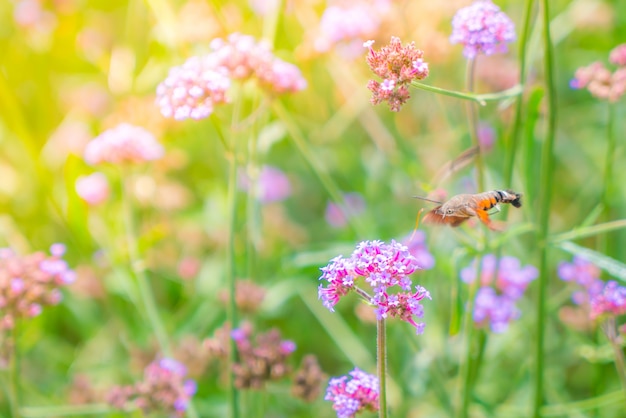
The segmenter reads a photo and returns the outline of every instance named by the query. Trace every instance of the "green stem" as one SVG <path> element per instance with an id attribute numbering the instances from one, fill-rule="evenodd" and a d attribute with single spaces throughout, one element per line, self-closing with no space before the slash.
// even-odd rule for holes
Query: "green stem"
<path id="1" fill-rule="evenodd" d="M 126 177 L 121 175 L 123 215 L 125 225 L 129 259 L 132 272 L 136 278 L 139 292 L 145 314 L 155 335 L 162 353 L 167 356 L 171 356 L 171 352 L 167 335 L 165 328 L 159 317 L 155 302 L 146 273 L 146 268 L 144 262 L 141 258 L 139 252 L 135 230 L 134 219 Z"/>
<path id="2" fill-rule="evenodd" d="M 482 153 L 482 148 L 479 142 L 478 133 L 478 113 L 474 103 L 468 101 L 467 106 L 467 114 L 468 126 L 472 142 L 477 148 L 477 152 L 475 158 L 477 183 L 476 185 L 479 193 L 485 190 L 484 170 L 485 171 Z M 474 87 L 474 78 L 476 63 L 476 59 L 468 59 L 466 73 L 466 90 L 473 93 Z"/>
<path id="3" fill-rule="evenodd" d="M 236 213 L 237 207 L 237 178 L 238 162 L 237 141 L 231 141 L 233 152 L 230 157 L 227 202 L 229 219 L 228 220 L 227 269 L 227 276 L 226 278 L 229 296 L 227 315 L 231 330 L 237 326 L 238 322 L 238 315 L 236 303 L 236 278 L 235 257 L 236 245 L 235 241 L 237 221 Z M 231 417 L 235 418 L 239 418 L 239 394 L 237 389 L 234 384 L 235 380 L 233 366 L 237 361 L 237 352 L 235 340 L 229 337 L 229 359 L 228 363 L 229 377 L 229 398 L 231 409 Z"/>
<path id="4" fill-rule="evenodd" d="M 626 369 L 624 355 L 623 350 L 619 342 L 619 338 L 616 332 L 616 322 L 614 317 L 610 317 L 612 318 L 607 319 L 604 325 L 605 329 L 604 330 L 609 340 L 614 352 L 615 358 L 615 364 L 616 370 L 621 382 L 622 388 L 626 396 Z"/>
<path id="5" fill-rule="evenodd" d="M 514 119 L 507 144 L 507 149 L 505 169 L 504 182 L 507 187 L 511 185 L 513 174 L 513 167 L 522 124 L 522 117 L 523 99 L 521 93 L 516 99 Z M 523 24 L 520 37 L 519 56 L 520 77 L 519 81 L 523 86 L 526 81 L 526 69 L 527 43 L 529 38 L 531 17 L 534 0 L 526 0 L 524 11 Z"/>
<path id="6" fill-rule="evenodd" d="M 9 358 L 9 365 L 7 371 L 7 385 L 6 390 L 12 418 L 20 418 L 19 382 L 19 365 L 17 337 L 17 329 L 18 325 L 17 320 L 13 327 L 10 331 L 5 344 Z"/>
<path id="7" fill-rule="evenodd" d="M 603 183 L 604 187 L 604 192 L 602 196 L 602 201 L 604 208 L 605 220 L 611 220 L 612 206 L 611 201 L 614 193 L 613 170 L 613 165 L 615 157 L 616 139 L 613 131 L 613 127 L 615 112 L 615 105 L 609 102 L 608 107 L 607 134 L 607 146 L 605 160 L 605 164 L 604 179 Z M 609 234 L 605 234 L 600 237 L 599 251 L 608 255 L 613 255 L 608 252 L 609 246 Z"/>
<path id="8" fill-rule="evenodd" d="M 387 369 L 386 365 L 387 357 L 386 350 L 387 352 L 386 341 L 386 323 L 384 318 L 377 321 L 377 369 L 380 387 L 379 394 L 379 418 L 387 418 L 386 383 L 387 376 L 386 378 Z"/>
<path id="9" fill-rule="evenodd" d="M 480 94 L 463 93 L 461 92 L 449 90 L 413 81 L 410 85 L 416 88 L 427 91 L 452 97 L 476 102 L 482 106 L 484 106 L 490 101 L 498 101 L 521 95 L 523 90 L 522 85 L 519 84 L 511 88 L 496 93 Z"/>
<path id="10" fill-rule="evenodd" d="M 553 48 L 551 39 L 550 26 L 549 0 L 542 0 L 543 46 L 545 55 L 544 64 L 544 73 L 546 88 L 547 116 L 545 139 L 543 143 L 540 176 L 540 199 L 538 240 L 541 245 L 539 271 L 537 307 L 537 338 L 535 350 L 535 388 L 533 408 L 533 416 L 537 418 L 541 417 L 541 410 L 544 400 L 543 390 L 544 378 L 544 342 L 545 334 L 547 287 L 551 274 L 549 270 L 547 237 L 549 233 L 549 224 L 553 177 L 554 155 L 554 145 L 556 126 L 556 95 L 554 79 Z"/>
<path id="11" fill-rule="evenodd" d="M 96 415 L 111 414 L 115 414 L 115 409 L 107 404 L 89 404 L 85 405 L 69 405 L 57 406 L 35 407 L 28 407 L 22 408 L 22 416 L 25 418 L 44 418 L 67 416 L 75 416 Z"/>
<path id="12" fill-rule="evenodd" d="M 460 373 L 463 378 L 461 392 L 462 393 L 461 406 L 458 413 L 459 418 L 465 418 L 469 417 L 469 408 L 473 391 L 473 378 L 475 367 L 475 360 L 477 357 L 477 353 L 473 344 L 474 342 L 475 328 L 473 318 L 473 313 L 476 295 L 481 282 L 482 266 L 482 249 L 476 261 L 476 275 L 474 280 L 470 283 L 469 288 L 468 300 L 466 306 L 464 326 L 466 337 L 466 356 L 465 360 L 461 365 Z"/>

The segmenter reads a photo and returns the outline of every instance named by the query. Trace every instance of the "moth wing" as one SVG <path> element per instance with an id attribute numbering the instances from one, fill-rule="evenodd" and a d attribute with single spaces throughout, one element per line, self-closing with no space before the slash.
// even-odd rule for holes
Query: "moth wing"
<path id="1" fill-rule="evenodd" d="M 437 207 L 426 214 L 422 220 L 425 224 L 446 224 L 451 226 L 456 227 L 460 225 L 465 221 L 469 219 L 468 217 L 462 217 L 449 215 L 443 216 L 439 211 L 440 207 Z"/>

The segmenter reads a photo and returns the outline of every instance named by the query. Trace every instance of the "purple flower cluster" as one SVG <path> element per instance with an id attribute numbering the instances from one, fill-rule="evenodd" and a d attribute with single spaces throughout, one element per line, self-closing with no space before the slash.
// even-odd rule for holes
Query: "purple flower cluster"
<path id="1" fill-rule="evenodd" d="M 85 148 L 84 153 L 84 158 L 87 163 L 91 165 L 98 165 L 104 163 L 118 164 L 131 163 L 139 163 L 158 159 L 163 156 L 164 150 L 161 144 L 159 144 L 153 134 L 144 128 L 124 123 L 114 128 L 107 130 L 89 142 Z"/>
<path id="2" fill-rule="evenodd" d="M 225 103 L 229 100 L 226 94 L 232 79 L 245 79 L 255 77 L 261 85 L 269 91 L 279 94 L 299 91 L 305 88 L 307 84 L 297 67 L 276 57 L 267 43 L 258 42 L 251 36 L 234 33 L 225 40 L 218 38 L 211 42 L 212 52 L 208 55 L 191 57 L 181 66 L 172 68 L 168 76 L 157 88 L 157 104 L 165 117 L 181 120 L 189 118 L 199 120 L 207 117 L 213 113 L 215 105 Z"/>
<path id="3" fill-rule="evenodd" d="M 558 275 L 563 281 L 573 282 L 582 287 L 582 290 L 575 291 L 572 296 L 572 300 L 578 305 L 589 306 L 589 313 L 592 320 L 608 316 L 616 316 L 626 314 L 626 287 L 620 285 L 614 281 L 603 282 L 600 278 L 600 269 L 594 264 L 579 257 L 575 257 L 572 263 L 562 262 L 558 268 Z"/>
<path id="4" fill-rule="evenodd" d="M 75 272 L 69 268 L 67 262 L 61 258 L 65 252 L 65 246 L 61 244 L 53 244 L 50 249 L 50 256 L 40 252 L 20 257 L 9 248 L 0 248 L 0 331 L 8 330 L 13 328 L 17 319 L 38 316 L 46 305 L 56 305 L 63 299 L 59 288 L 74 282 L 76 278 Z"/>
<path id="5" fill-rule="evenodd" d="M 516 306 L 516 302 L 522 297 L 530 282 L 538 278 L 538 271 L 535 267 L 530 265 L 522 267 L 520 261 L 514 257 L 506 256 L 499 259 L 493 254 L 483 256 L 481 270 L 480 287 L 476 295 L 473 316 L 474 322 L 480 326 L 489 325 L 493 332 L 498 333 L 506 331 L 510 322 L 520 317 L 520 312 Z M 461 270 L 460 276 L 465 283 L 473 283 L 476 279 L 476 260 L 471 265 Z"/>
<path id="6" fill-rule="evenodd" d="M 349 418 L 353 417 L 359 412 L 364 410 L 375 411 L 379 410 L 379 381 L 376 376 L 366 373 L 356 368 L 347 376 L 343 376 L 330 379 L 326 394 L 324 399 L 333 402 L 333 408 L 336 412 L 338 418 Z"/>
<path id="7" fill-rule="evenodd" d="M 604 283 L 600 278 L 600 269 L 594 264 L 580 257 L 574 257 L 572 263 L 563 262 L 558 265 L 558 275 L 562 280 L 576 283 L 584 289 L 573 292 L 572 301 L 578 305 L 588 304 L 591 297 L 600 293 L 604 287 Z"/>
<path id="8" fill-rule="evenodd" d="M 419 268 L 416 259 L 412 256 L 407 247 L 394 241 L 390 244 L 386 244 L 380 241 L 365 241 L 360 243 L 348 260 L 340 256 L 335 258 L 325 267 L 321 268 L 323 273 L 320 279 L 327 281 L 320 285 L 318 291 L 319 297 L 330 311 L 334 311 L 334 306 L 341 297 L 354 290 L 363 295 L 365 291 L 356 288 L 356 280 L 362 279 L 371 286 L 374 292 L 373 296 L 367 296 L 368 302 L 375 306 L 378 320 L 389 317 L 396 317 L 411 324 L 415 327 L 418 334 L 423 332 L 424 324 L 416 322 L 414 318 L 423 318 L 423 308 L 420 301 L 425 298 L 430 299 L 430 293 L 424 288 L 418 285 L 413 288 L 412 281 L 407 277 Z M 390 293 L 389 289 L 395 286 L 400 287 L 401 291 L 396 293 Z"/>
<path id="9" fill-rule="evenodd" d="M 144 379 L 131 386 L 114 387 L 108 395 L 108 403 L 117 409 L 125 409 L 127 404 L 131 401 L 146 414 L 156 411 L 168 414 L 171 417 L 181 417 L 185 416 L 189 403 L 197 388 L 194 380 L 185 378 L 187 370 L 183 364 L 171 358 L 163 358 L 149 364 L 144 371 Z"/>
<path id="10" fill-rule="evenodd" d="M 92 206 L 98 205 L 104 202 L 108 198 L 110 191 L 108 180 L 104 174 L 99 172 L 97 172 L 90 175 L 80 177 L 76 180 L 75 187 L 76 191 L 80 198 L 84 200 L 88 204 Z"/>
<path id="11" fill-rule="evenodd" d="M 594 62 L 587 66 L 581 67 L 576 70 L 574 77 L 570 82 L 570 86 L 575 89 L 581 89 L 586 88 L 594 97 L 611 102 L 617 102 L 626 92 L 626 44 L 622 44 L 614 48 L 611 52 L 609 58 L 610 62 L 618 66 L 616 70 L 612 72 L 600 62 Z"/>
<path id="12" fill-rule="evenodd" d="M 429 73 L 429 66 L 423 59 L 423 51 L 416 48 L 413 41 L 404 47 L 398 37 L 391 37 L 390 44 L 376 51 L 372 48 L 374 41 L 365 41 L 364 46 L 368 48 L 367 63 L 372 71 L 384 81 L 380 82 L 373 80 L 369 81 L 367 87 L 373 94 L 370 102 L 375 105 L 387 101 L 392 111 L 399 111 L 401 107 L 410 97 L 408 86 L 412 81 L 426 78 Z"/>
<path id="13" fill-rule="evenodd" d="M 498 6 L 488 0 L 479 0 L 469 6 L 458 10 L 452 21 L 453 30 L 449 40 L 453 44 L 459 43 L 464 46 L 463 53 L 465 57 L 471 59 L 480 54 L 489 55 L 507 51 L 507 43 L 513 42 L 516 38 L 513 22 Z"/>

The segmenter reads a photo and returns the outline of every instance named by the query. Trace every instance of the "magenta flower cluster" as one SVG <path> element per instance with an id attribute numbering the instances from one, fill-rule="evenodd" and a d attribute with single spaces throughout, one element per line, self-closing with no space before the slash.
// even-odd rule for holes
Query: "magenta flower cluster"
<path id="1" fill-rule="evenodd" d="M 164 81 L 158 85 L 156 102 L 165 117 L 181 120 L 189 118 L 199 120 L 207 117 L 212 114 L 216 105 L 228 102 L 227 92 L 233 79 L 243 79 L 254 78 L 268 91 L 278 94 L 300 91 L 308 86 L 297 67 L 278 58 L 272 52 L 269 44 L 257 41 L 251 36 L 234 33 L 225 40 L 218 38 L 211 42 L 212 52 L 207 55 L 191 57 L 181 66 L 173 67 Z"/>
<path id="2" fill-rule="evenodd" d="M 366 373 L 356 368 L 347 376 L 343 376 L 330 379 L 324 399 L 333 402 L 333 408 L 336 412 L 338 418 L 352 418 L 359 412 L 364 410 L 375 411 L 379 410 L 379 381 L 376 376 Z"/>
<path id="3" fill-rule="evenodd" d="M 65 252 L 65 246 L 61 244 L 53 244 L 50 249 L 50 255 L 39 252 L 24 256 L 19 256 L 9 248 L 0 248 L 0 331 L 8 330 L 13 328 L 17 319 L 34 317 L 40 315 L 44 306 L 58 304 L 62 299 L 60 288 L 75 282 L 76 274 L 62 258 Z"/>
<path id="4" fill-rule="evenodd" d="M 369 80 L 367 87 L 373 94 L 370 102 L 375 105 L 386 101 L 392 111 L 399 111 L 402 105 L 407 102 L 410 97 L 408 86 L 412 81 L 426 78 L 429 73 L 429 66 L 423 59 L 423 51 L 416 48 L 413 41 L 404 47 L 398 37 L 391 37 L 390 44 L 376 51 L 372 48 L 374 41 L 368 41 L 363 44 L 369 50 L 366 59 L 371 70 L 384 81 Z"/>
<path id="5" fill-rule="evenodd" d="M 614 281 L 603 282 L 600 278 L 600 269 L 593 263 L 576 256 L 572 263 L 563 262 L 559 265 L 558 272 L 559 277 L 565 281 L 573 282 L 582 287 L 582 290 L 574 292 L 572 298 L 577 305 L 589 306 L 590 319 L 594 319 L 606 317 L 622 315 L 626 313 L 626 287 L 620 285 Z"/>
<path id="6" fill-rule="evenodd" d="M 144 128 L 126 123 L 122 123 L 116 127 L 106 131 L 90 141 L 87 145 L 84 151 L 84 158 L 87 163 L 91 165 L 97 165 L 105 163 L 118 164 L 131 163 L 140 163 L 160 159 L 164 154 L 164 150 L 161 144 L 159 144 L 153 134 Z"/>
<path id="7" fill-rule="evenodd" d="M 452 21 L 452 33 L 450 37 L 450 43 L 463 45 L 463 53 L 466 58 L 472 59 L 480 54 L 489 55 L 507 51 L 507 43 L 513 42 L 516 38 L 513 21 L 496 5 L 488 0 L 479 0 L 469 6 L 458 10 Z"/>
<path id="8" fill-rule="evenodd" d="M 601 61 L 594 62 L 587 66 L 581 67 L 576 70 L 574 77 L 570 82 L 570 86 L 575 89 L 581 89 L 586 88 L 594 97 L 611 102 L 617 102 L 626 92 L 626 44 L 621 44 L 616 47 L 610 52 L 609 61 L 618 67 L 612 73 Z"/>
<path id="9" fill-rule="evenodd" d="M 183 364 L 171 358 L 163 358 L 149 364 L 144 371 L 144 379 L 130 386 L 114 387 L 108 395 L 108 402 L 114 407 L 120 409 L 126 409 L 130 401 L 145 414 L 156 412 L 166 413 L 171 417 L 181 417 L 185 416 L 191 399 L 197 389 L 195 380 L 185 378 L 187 370 Z"/>
<path id="10" fill-rule="evenodd" d="M 538 277 L 538 271 L 534 266 L 528 265 L 522 267 L 520 261 L 514 257 L 506 256 L 499 259 L 493 254 L 483 256 L 481 268 L 480 287 L 477 292 L 474 305 L 473 320 L 479 326 L 485 326 L 489 325 L 491 330 L 496 333 L 500 333 L 506 331 L 510 322 L 519 318 L 520 312 L 516 305 L 517 301 L 522 297 L 529 284 Z M 468 284 L 476 281 L 476 259 L 471 265 L 461 270 L 461 279 Z"/>
<path id="11" fill-rule="evenodd" d="M 354 291 L 367 298 L 369 303 L 376 307 L 375 311 L 378 319 L 389 318 L 398 318 L 409 323 L 415 327 L 418 334 L 423 332 L 424 324 L 416 322 L 415 318 L 423 318 L 423 307 L 420 301 L 425 298 L 431 299 L 429 292 L 421 286 L 413 286 L 408 276 L 419 268 L 416 259 L 412 256 L 407 247 L 394 241 L 389 244 L 378 241 L 365 241 L 360 243 L 350 257 L 346 259 L 341 256 L 336 257 L 325 267 L 321 268 L 323 275 L 319 278 L 325 282 L 319 285 L 318 294 L 324 305 L 332 312 L 339 299 L 350 292 Z M 368 295 L 365 291 L 357 287 L 359 278 L 373 288 L 373 296 Z M 401 291 L 394 293 L 389 292 L 395 286 L 399 287 Z"/>

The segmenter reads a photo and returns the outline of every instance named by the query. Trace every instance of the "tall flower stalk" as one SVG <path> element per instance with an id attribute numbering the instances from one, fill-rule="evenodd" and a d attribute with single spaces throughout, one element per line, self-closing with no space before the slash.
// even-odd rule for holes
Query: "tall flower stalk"
<path id="1" fill-rule="evenodd" d="M 550 29 L 550 12 L 548 0 L 541 0 L 542 26 L 542 36 L 544 55 L 544 71 L 546 91 L 546 115 L 547 119 L 545 137 L 543 144 L 540 174 L 540 192 L 538 240 L 541 244 L 540 253 L 538 293 L 536 309 L 537 313 L 535 359 L 535 388 L 532 414 L 536 418 L 541 417 L 541 408 L 544 401 L 543 389 L 544 379 L 544 343 L 546 323 L 546 312 L 547 286 L 550 275 L 548 259 L 548 250 L 547 239 L 549 235 L 549 221 L 551 209 L 551 203 L 554 163 L 554 144 L 557 118 L 556 101 L 556 90 L 554 82 L 553 46 Z"/>
<path id="2" fill-rule="evenodd" d="M 379 381 L 379 398 L 380 402 L 379 407 L 379 418 L 387 418 L 387 402 L 386 397 L 387 389 L 386 385 L 387 381 L 387 353 L 386 330 L 386 323 L 384 318 L 377 320 L 377 370 Z"/>

